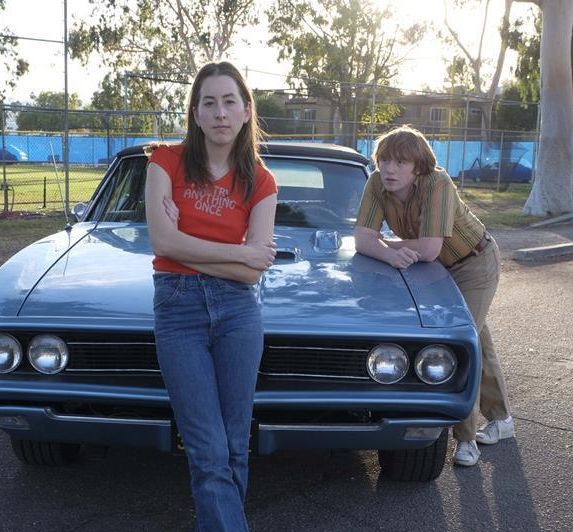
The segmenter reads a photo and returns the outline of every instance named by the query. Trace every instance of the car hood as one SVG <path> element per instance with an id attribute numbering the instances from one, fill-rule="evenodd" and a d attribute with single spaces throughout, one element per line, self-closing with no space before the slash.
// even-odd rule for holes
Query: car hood
<path id="1" fill-rule="evenodd" d="M 152 253 L 145 225 L 119 224 L 100 224 L 67 249 L 37 282 L 23 303 L 18 313 L 20 317 L 70 318 L 79 320 L 107 318 L 140 319 L 151 320 L 153 291 L 152 278 Z"/>
<path id="2" fill-rule="evenodd" d="M 17 314 L 22 304 L 38 282 L 54 264 L 93 229 L 93 224 L 79 223 L 68 229 L 46 237 L 24 248 L 0 266 L 1 281 L 0 286 L 0 316 L 13 316 Z"/>
<path id="3" fill-rule="evenodd" d="M 351 332 L 355 335 L 372 335 L 375 331 L 390 329 L 398 334 L 402 330 L 411 334 L 412 328 L 427 327 L 449 327 L 470 324 L 471 319 L 457 289 L 445 269 L 436 263 L 415 265 L 404 271 L 397 270 L 381 262 L 356 254 L 351 236 L 330 235 L 317 240 L 315 230 L 278 228 L 275 238 L 279 252 L 274 266 L 266 273 L 255 289 L 263 307 L 265 330 L 269 333 L 307 334 Z M 53 261 L 56 252 L 52 251 L 46 273 L 38 277 L 19 307 L 18 317 L 102 321 L 117 319 L 151 321 L 153 292 L 152 275 L 152 253 L 145 225 L 101 224 L 80 236 Z M 329 245 L 333 240 L 339 243 L 333 247 Z"/>

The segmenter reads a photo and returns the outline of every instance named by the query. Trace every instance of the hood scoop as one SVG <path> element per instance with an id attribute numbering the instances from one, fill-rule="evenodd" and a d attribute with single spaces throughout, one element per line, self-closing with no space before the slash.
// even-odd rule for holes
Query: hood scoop
<path id="1" fill-rule="evenodd" d="M 276 259 L 279 260 L 281 259 L 286 260 L 291 260 L 297 262 L 301 260 L 301 253 L 300 249 L 294 247 L 292 248 L 288 248 L 276 248 Z"/>
<path id="2" fill-rule="evenodd" d="M 318 230 L 312 235 L 313 243 L 313 247 L 316 252 L 331 253 L 336 253 L 340 248 L 342 244 L 342 240 L 338 232 L 334 230 Z"/>

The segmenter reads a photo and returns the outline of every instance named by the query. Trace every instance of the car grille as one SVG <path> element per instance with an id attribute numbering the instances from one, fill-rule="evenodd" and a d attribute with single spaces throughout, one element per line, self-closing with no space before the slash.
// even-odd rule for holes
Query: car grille
<path id="1" fill-rule="evenodd" d="M 294 377 L 369 379 L 365 362 L 369 349 L 351 347 L 304 345 L 266 345 L 259 372 L 266 376 Z M 71 338 L 67 341 L 71 357 L 66 372 L 158 372 L 159 368 L 156 356 L 155 345 L 152 338 L 144 338 L 103 341 L 90 341 L 86 339 Z"/>
<path id="2" fill-rule="evenodd" d="M 285 376 L 344 378 L 363 379 L 369 379 L 366 369 L 365 361 L 368 351 L 363 349 L 307 346 L 275 346 L 271 345 L 265 347 L 260 369 L 261 373 L 266 375 Z"/>
<path id="3" fill-rule="evenodd" d="M 154 342 L 99 342 L 76 342 L 68 342 L 71 357 L 66 371 L 159 371 Z"/>

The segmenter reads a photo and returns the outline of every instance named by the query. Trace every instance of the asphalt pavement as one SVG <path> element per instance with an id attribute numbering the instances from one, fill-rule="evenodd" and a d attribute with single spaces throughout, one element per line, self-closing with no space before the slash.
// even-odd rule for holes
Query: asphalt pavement
<path id="1" fill-rule="evenodd" d="M 555 258 L 566 259 L 573 257 L 573 221 L 558 223 L 536 227 L 531 226 L 520 228 L 491 228 L 490 231 L 498 243 L 503 257 L 526 262 L 532 262 Z"/>

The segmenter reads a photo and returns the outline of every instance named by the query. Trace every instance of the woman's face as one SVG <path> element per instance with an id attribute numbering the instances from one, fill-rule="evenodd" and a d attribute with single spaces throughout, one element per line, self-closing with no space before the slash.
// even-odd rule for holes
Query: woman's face
<path id="1" fill-rule="evenodd" d="M 251 119 L 251 110 L 249 105 L 245 105 L 241 97 L 238 85 L 232 78 L 226 75 L 214 75 L 204 79 L 200 88 L 198 105 L 193 109 L 195 121 L 204 133 L 206 144 L 211 144 L 215 146 L 221 146 L 232 145 L 244 124 Z"/>

